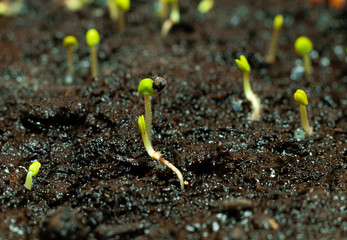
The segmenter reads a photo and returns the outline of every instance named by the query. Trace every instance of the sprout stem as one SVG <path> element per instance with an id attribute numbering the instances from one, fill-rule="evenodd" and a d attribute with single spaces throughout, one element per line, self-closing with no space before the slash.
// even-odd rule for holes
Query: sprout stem
<path id="1" fill-rule="evenodd" d="M 121 10 L 123 9 L 118 9 L 119 16 L 118 19 L 118 26 L 119 32 L 124 32 L 126 28 L 125 15 L 125 11 Z"/>
<path id="2" fill-rule="evenodd" d="M 148 138 L 151 144 L 151 133 L 152 115 L 151 107 L 150 96 L 148 95 L 144 95 L 145 105 L 145 125 Z"/>
<path id="3" fill-rule="evenodd" d="M 303 55 L 304 68 L 305 72 L 305 77 L 307 80 L 310 76 L 311 72 L 311 60 L 309 56 L 309 53 L 307 52 L 306 51 Z"/>
<path id="4" fill-rule="evenodd" d="M 91 46 L 91 73 L 93 78 L 97 77 L 98 75 L 98 64 L 97 51 L 97 47 L 98 46 L 95 45 Z"/>
<path id="5" fill-rule="evenodd" d="M 244 71 L 243 70 L 244 88 L 245 94 L 247 99 L 251 102 L 253 107 L 253 111 L 250 118 L 252 119 L 250 120 L 259 120 L 260 114 L 260 101 L 258 97 L 254 94 L 251 88 L 249 81 L 249 76 L 248 72 Z"/>
<path id="6" fill-rule="evenodd" d="M 68 52 L 67 56 L 68 68 L 68 72 L 71 77 L 74 78 L 74 73 L 73 58 L 73 46 L 68 46 L 67 48 Z"/>
<path id="7" fill-rule="evenodd" d="M 114 0 L 107 0 L 107 1 L 109 12 L 110 17 L 112 21 L 116 22 L 118 18 L 118 10 L 117 8 Z"/>
<path id="8" fill-rule="evenodd" d="M 271 64 L 274 63 L 276 56 L 277 47 L 279 35 L 280 33 L 280 29 L 274 29 L 270 43 L 270 44 L 267 56 L 265 58 L 266 62 Z"/>
<path id="9" fill-rule="evenodd" d="M 309 136 L 312 132 L 313 130 L 311 126 L 309 126 L 309 124 L 307 116 L 306 106 L 302 104 L 300 104 L 300 109 L 301 117 L 302 127 L 306 132 L 306 136 Z"/>
<path id="10" fill-rule="evenodd" d="M 25 188 L 27 188 L 29 190 L 31 190 L 32 186 L 32 179 L 33 173 L 34 172 L 30 171 L 27 173 L 26 179 L 25 186 L 24 184 Z"/>

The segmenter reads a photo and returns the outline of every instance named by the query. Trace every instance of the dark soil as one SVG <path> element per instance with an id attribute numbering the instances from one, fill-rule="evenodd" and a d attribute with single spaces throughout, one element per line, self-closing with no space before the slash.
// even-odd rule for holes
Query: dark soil
<path id="1" fill-rule="evenodd" d="M 182 22 L 173 28 L 166 42 L 160 38 L 160 21 L 153 16 L 153 1 L 133 0 L 131 10 L 126 14 L 128 29 L 124 34 L 117 33 L 115 24 L 109 19 L 107 8 L 92 3 L 77 14 L 46 0 L 27 1 L 27 8 L 22 15 L 11 17 L 0 17 L 0 144 L 1 150 L 0 239 L 347 239 L 346 117 L 347 113 L 347 74 L 346 47 L 347 9 L 335 10 L 323 5 L 311 7 L 304 1 L 253 0 L 243 1 L 218 0 L 213 11 L 203 18 L 196 9 L 199 0 L 181 1 Z M 149 157 L 145 150 L 137 124 L 138 115 L 144 114 L 144 100 L 137 92 L 140 79 L 157 75 L 165 77 L 169 84 L 162 93 L 152 98 L 153 116 L 153 146 L 180 170 L 189 184 L 181 192 L 176 175 L 169 169 Z M 307 35 L 314 42 L 313 63 L 314 73 L 309 80 L 293 80 L 289 77 L 297 59 L 293 46 L 296 38 L 301 35 Z M 252 108 L 243 93 L 242 75 L 233 60 L 245 53 L 251 65 L 251 86 L 263 104 L 261 119 L 255 122 L 247 120 Z M 292 97 L 298 87 L 306 92 L 309 100 L 308 111 L 310 123 L 314 128 L 313 136 L 303 141 L 294 140 L 294 132 L 300 125 L 299 107 Z M 92 79 L 89 73 L 89 50 L 83 36 L 91 26 L 97 28 L 102 36 L 99 50 L 100 78 Z M 271 34 L 272 20 L 277 13 L 285 14 L 285 24 L 280 37 L 278 61 L 271 66 L 263 61 Z M 76 82 L 72 85 L 64 84 L 66 72 L 66 50 L 62 45 L 63 37 L 74 34 L 81 41 L 75 52 Z M 35 159 L 42 163 L 39 174 L 34 178 L 32 192 L 24 188 L 26 170 Z M 231 107 L 232 100 L 243 99 L 243 110 L 235 113 Z"/>

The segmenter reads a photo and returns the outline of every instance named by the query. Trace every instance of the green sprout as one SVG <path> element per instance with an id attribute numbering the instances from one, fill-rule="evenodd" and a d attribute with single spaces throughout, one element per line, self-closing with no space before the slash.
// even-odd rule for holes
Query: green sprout
<path id="1" fill-rule="evenodd" d="M 248 100 L 252 103 L 253 108 L 253 112 L 251 116 L 250 117 L 251 120 L 259 120 L 260 114 L 260 108 L 261 108 L 259 99 L 253 92 L 250 85 L 249 78 L 250 66 L 245 56 L 241 54 L 240 59 L 235 60 L 239 68 L 243 73 L 243 79 L 245 95 Z"/>
<path id="2" fill-rule="evenodd" d="M 78 41 L 76 38 L 76 37 L 70 35 L 70 36 L 65 37 L 63 41 L 63 45 L 67 48 L 68 53 L 67 56 L 68 69 L 68 73 L 73 79 L 74 75 L 73 57 L 73 48 L 77 46 L 78 45 Z"/>
<path id="3" fill-rule="evenodd" d="M 63 0 L 63 2 L 67 8 L 71 11 L 78 11 L 82 9 L 88 2 L 90 0 Z"/>
<path id="4" fill-rule="evenodd" d="M 26 178 L 26 181 L 24 186 L 29 190 L 31 190 L 32 186 L 32 177 L 37 175 L 39 170 L 41 166 L 41 164 L 37 161 L 36 161 L 32 163 L 29 168 L 28 171 Z"/>
<path id="5" fill-rule="evenodd" d="M 305 77 L 306 79 L 309 78 L 310 75 L 312 70 L 311 60 L 309 56 L 309 52 L 313 49 L 313 44 L 310 39 L 304 36 L 300 36 L 300 37 L 296 39 L 295 44 L 295 49 L 297 53 L 297 54 L 302 55 L 304 64 L 305 73 Z"/>
<path id="6" fill-rule="evenodd" d="M 112 21 L 116 22 L 118 19 L 119 13 L 118 15 L 118 10 L 116 4 L 116 0 L 107 0 L 108 10 L 109 8 L 109 14 Z"/>
<path id="7" fill-rule="evenodd" d="M 170 4 L 171 2 L 171 8 L 170 17 L 166 20 L 163 23 L 161 32 L 161 36 L 164 38 L 166 38 L 170 30 L 173 26 L 174 25 L 180 22 L 180 15 L 179 4 L 179 0 L 161 0 L 162 9 L 167 12 L 169 2 Z M 160 15 L 164 15 L 165 19 L 167 17 L 167 13 L 164 12 L 164 13 Z"/>
<path id="8" fill-rule="evenodd" d="M 86 40 L 91 49 L 91 56 L 90 54 L 91 62 L 91 73 L 93 78 L 97 77 L 98 75 L 98 64 L 97 49 L 97 45 L 98 45 L 100 41 L 100 37 L 98 31 L 95 29 L 89 29 L 86 35 Z"/>
<path id="9" fill-rule="evenodd" d="M 271 64 L 275 62 L 276 57 L 277 45 L 280 32 L 281 29 L 283 24 L 283 16 L 280 14 L 279 14 L 275 16 L 273 24 L 273 29 L 272 36 L 269 47 L 268 53 L 266 57 L 265 56 L 265 61 Z"/>
<path id="10" fill-rule="evenodd" d="M 118 11 L 119 16 L 118 17 L 118 27 L 120 32 L 124 32 L 126 28 L 125 16 L 125 12 L 129 11 L 130 7 L 130 0 L 115 0 L 115 1 Z"/>
<path id="11" fill-rule="evenodd" d="M 306 133 L 306 137 L 313 133 L 313 129 L 309 124 L 307 116 L 306 107 L 308 104 L 308 100 L 306 94 L 303 90 L 299 89 L 295 92 L 294 97 L 295 101 L 300 104 L 300 110 L 302 127 L 305 131 Z"/>
<path id="12" fill-rule="evenodd" d="M 214 0 L 201 0 L 201 1 L 198 6 L 198 10 L 201 14 L 205 14 L 211 10 L 213 8 L 214 4 Z"/>
<path id="13" fill-rule="evenodd" d="M 150 157 L 161 162 L 171 169 L 177 176 L 179 180 L 181 190 L 184 190 L 184 182 L 182 173 L 171 163 L 167 160 L 161 157 L 161 154 L 153 149 L 152 145 L 147 133 L 148 133 L 148 130 L 146 130 L 146 124 L 145 119 L 143 115 L 141 115 L 138 120 L 138 124 L 146 150 Z"/>

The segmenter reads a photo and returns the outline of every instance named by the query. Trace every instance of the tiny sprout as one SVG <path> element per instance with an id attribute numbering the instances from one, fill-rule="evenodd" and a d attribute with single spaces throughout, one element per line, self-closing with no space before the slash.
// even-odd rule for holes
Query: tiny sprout
<path id="1" fill-rule="evenodd" d="M 73 48 L 77 46 L 78 45 L 78 41 L 76 38 L 76 37 L 70 35 L 70 36 L 65 37 L 63 41 L 63 45 L 67 48 L 68 53 L 67 57 L 68 69 L 68 73 L 73 79 L 74 75 L 73 57 Z"/>
<path id="2" fill-rule="evenodd" d="M 118 17 L 118 27 L 120 32 L 124 32 L 126 28 L 125 18 L 124 13 L 125 15 L 125 12 L 129 11 L 130 7 L 130 0 L 115 0 L 118 11 L 119 16 Z"/>
<path id="3" fill-rule="evenodd" d="M 306 107 L 308 104 L 308 100 L 306 94 L 303 90 L 299 89 L 295 92 L 294 97 L 295 101 L 300 104 L 300 110 L 302 126 L 306 133 L 306 137 L 312 134 L 313 128 L 310 126 L 309 125 L 307 116 Z"/>
<path id="4" fill-rule="evenodd" d="M 146 129 L 146 124 L 145 119 L 143 115 L 141 115 L 138 119 L 138 124 L 146 150 L 150 157 L 151 157 L 161 162 L 171 169 L 177 176 L 179 180 L 181 190 L 184 190 L 184 186 L 185 184 L 187 185 L 184 180 L 183 177 L 182 173 L 171 163 L 165 159 L 161 157 L 161 154 L 153 149 L 151 142 L 147 134 L 148 132 Z"/>
<path id="5" fill-rule="evenodd" d="M 275 62 L 277 46 L 279 36 L 283 23 L 283 16 L 280 14 L 279 14 L 275 16 L 273 24 L 273 31 L 272 36 L 269 47 L 268 53 L 266 57 L 265 58 L 266 62 L 270 63 L 270 64 Z"/>
<path id="6" fill-rule="evenodd" d="M 198 10 L 201 14 L 205 14 L 211 10 L 213 8 L 214 4 L 214 0 L 201 0 L 201 1 L 198 6 Z"/>
<path id="7" fill-rule="evenodd" d="M 138 87 L 138 93 L 142 95 L 144 95 L 145 107 L 145 111 L 147 135 L 149 139 L 150 142 L 151 140 L 151 133 L 152 115 L 150 99 L 149 95 L 150 96 L 155 96 L 157 92 L 161 91 L 166 87 L 167 83 L 165 79 L 157 76 L 152 79 L 148 78 L 142 79 Z"/>
<path id="8" fill-rule="evenodd" d="M 86 35 L 86 40 L 91 49 L 91 56 L 90 54 L 91 62 L 91 73 L 93 78 L 97 77 L 98 73 L 98 66 L 97 49 L 97 45 L 98 45 L 100 41 L 100 37 L 98 31 L 95 29 L 89 29 Z"/>
<path id="9" fill-rule="evenodd" d="M 305 78 L 309 78 L 310 75 L 312 70 L 311 61 L 310 56 L 309 58 L 309 53 L 313 48 L 313 44 L 310 39 L 304 36 L 300 36 L 302 37 L 297 38 L 295 42 L 295 49 L 297 53 L 297 54 L 302 55 L 304 64 L 305 74 Z"/>
<path id="10" fill-rule="evenodd" d="M 29 168 L 28 171 L 25 184 L 24 187 L 30 190 L 31 190 L 32 186 L 32 177 L 37 175 L 39 170 L 41 166 L 41 164 L 37 161 L 36 161 L 32 163 Z"/>
<path id="11" fill-rule="evenodd" d="M 260 101 L 257 96 L 253 93 L 249 82 L 249 78 L 250 66 L 245 56 L 241 55 L 240 59 L 235 60 L 239 68 L 243 73 L 243 77 L 244 89 L 246 97 L 252 104 L 253 106 L 253 112 L 250 118 L 252 120 L 259 120 L 260 114 L 260 110 L 261 106 L 260 105 Z"/>
<path id="12" fill-rule="evenodd" d="M 163 11 L 165 11 L 167 12 L 168 7 L 168 3 L 171 3 L 171 8 L 170 17 L 166 20 L 163 23 L 161 32 L 161 36 L 164 38 L 166 38 L 170 30 L 173 26 L 175 24 L 179 23 L 180 21 L 180 15 L 179 4 L 179 0 L 161 0 L 162 7 Z M 167 13 L 163 13 L 162 15 L 167 16 Z"/>

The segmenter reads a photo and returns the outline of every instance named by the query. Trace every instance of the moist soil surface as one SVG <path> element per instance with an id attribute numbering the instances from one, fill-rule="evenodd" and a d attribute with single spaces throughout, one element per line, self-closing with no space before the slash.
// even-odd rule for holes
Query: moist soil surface
<path id="1" fill-rule="evenodd" d="M 272 1 L 268 0 L 240 1 L 216 0 L 216 7 L 204 17 L 196 11 L 199 0 L 181 1 L 181 22 L 173 27 L 165 41 L 160 36 L 161 23 L 154 15 L 154 1 L 132 0 L 131 10 L 126 13 L 127 29 L 124 33 L 117 32 L 117 24 L 110 20 L 106 6 L 101 3 L 90 4 L 78 12 L 72 12 L 55 1 L 27 1 L 24 12 L 18 16 L 0 17 L 0 46 L 1 50 L 0 73 L 0 142 L 1 152 L 0 239 L 347 239 L 346 153 L 347 77 L 346 45 L 347 9 L 332 9 L 324 4 L 313 6 L 304 1 Z M 153 113 L 152 141 L 154 149 L 179 169 L 188 183 L 181 192 L 177 177 L 171 170 L 149 156 L 145 150 L 137 122 L 138 116 L 144 114 L 144 98 L 136 92 L 141 79 L 158 75 L 167 79 L 167 87 L 159 94 L 151 98 Z M 234 62 L 242 53 L 247 57 L 251 67 L 250 79 L 253 90 L 261 100 L 262 106 L 260 121 L 249 121 L 252 109 L 243 92 L 242 73 Z M 314 49 L 311 53 L 313 68 L 312 76 L 307 79 L 300 78 L 300 57 L 294 51 L 294 40 L 301 35 L 306 35 L 313 41 Z M 299 88 L 306 92 L 309 103 L 307 110 L 310 124 L 315 129 L 311 136 L 301 141 L 294 139 L 294 131 L 301 126 L 298 104 L 294 101 L 293 94 Z M 85 32 L 93 27 L 99 30 L 101 37 L 98 54 L 100 71 L 98 78 L 90 77 L 89 48 L 85 42 Z M 285 19 L 279 40 L 278 58 L 271 66 L 263 60 L 271 37 L 273 17 L 281 12 Z M 65 35 L 76 35 L 80 44 L 75 50 L 75 78 L 73 84 L 66 84 L 66 49 L 61 45 Z M 41 163 L 40 171 L 33 179 L 33 186 L 31 192 L 24 187 L 27 170 L 35 159 Z M 242 109 L 232 108 L 232 101 L 242 100 Z"/>

